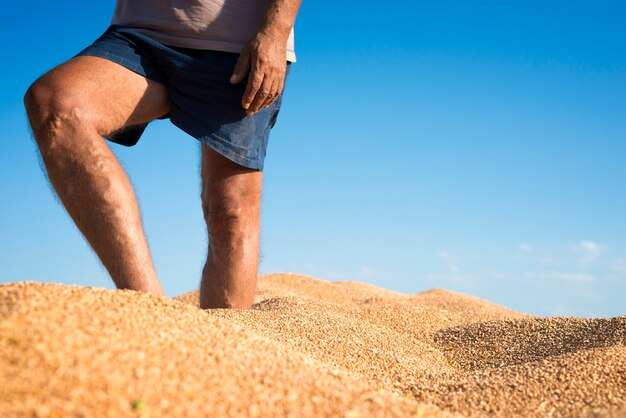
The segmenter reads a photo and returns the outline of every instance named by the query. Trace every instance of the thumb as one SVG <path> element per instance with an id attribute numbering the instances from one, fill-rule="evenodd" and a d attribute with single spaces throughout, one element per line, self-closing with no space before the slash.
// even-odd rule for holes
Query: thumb
<path id="1" fill-rule="evenodd" d="M 236 64 L 232 75 L 229 81 L 233 84 L 238 84 L 245 76 L 249 68 L 250 64 L 250 55 L 246 47 L 242 51 Z"/>

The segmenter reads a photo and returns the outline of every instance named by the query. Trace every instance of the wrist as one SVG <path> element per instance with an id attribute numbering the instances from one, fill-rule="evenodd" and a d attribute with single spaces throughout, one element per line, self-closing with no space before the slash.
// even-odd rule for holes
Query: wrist
<path id="1" fill-rule="evenodd" d="M 275 23 L 266 24 L 262 26 L 258 33 L 260 35 L 266 36 L 270 38 L 285 42 L 286 43 L 289 37 L 292 27 L 284 24 L 282 25 L 277 22 L 273 22 Z"/>

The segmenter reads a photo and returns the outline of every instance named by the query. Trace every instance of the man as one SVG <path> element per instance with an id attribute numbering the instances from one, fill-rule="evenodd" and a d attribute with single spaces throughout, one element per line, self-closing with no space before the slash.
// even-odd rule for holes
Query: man
<path id="1" fill-rule="evenodd" d="M 96 41 L 72 58 L 38 78 L 25 93 L 24 102 L 31 128 L 51 183 L 69 214 L 105 266 L 117 287 L 164 295 L 146 240 L 134 191 L 125 172 L 103 138 L 128 146 L 135 145 L 149 121 L 168 118 L 177 126 L 201 142 L 202 206 L 209 237 L 208 257 L 203 270 L 200 291 L 200 308 L 251 308 L 257 281 L 260 226 L 260 202 L 263 164 L 270 129 L 274 126 L 280 106 L 285 80 L 295 56 L 293 45 L 293 27 L 301 0 L 180 0 L 164 1 L 118 0 L 111 25 Z"/>

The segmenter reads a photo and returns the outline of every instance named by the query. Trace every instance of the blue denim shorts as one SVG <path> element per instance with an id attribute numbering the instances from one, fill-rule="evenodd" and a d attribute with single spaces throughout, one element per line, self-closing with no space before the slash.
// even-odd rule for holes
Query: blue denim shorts
<path id="1" fill-rule="evenodd" d="M 227 158 L 245 167 L 258 170 L 263 169 L 270 131 L 276 122 L 282 100 L 282 94 L 268 107 L 248 117 L 241 103 L 247 83 L 247 77 L 235 85 L 228 82 L 239 57 L 239 53 L 195 49 L 164 45 L 128 27 L 120 25 L 110 25 L 101 36 L 75 56 L 87 55 L 106 58 L 150 79 L 165 84 L 168 88 L 172 104 L 169 112 L 157 119 L 169 119 L 174 125 Z M 106 137 L 110 141 L 130 147 L 136 144 L 149 123 L 126 127 Z M 288 60 L 286 78 L 291 64 Z"/>

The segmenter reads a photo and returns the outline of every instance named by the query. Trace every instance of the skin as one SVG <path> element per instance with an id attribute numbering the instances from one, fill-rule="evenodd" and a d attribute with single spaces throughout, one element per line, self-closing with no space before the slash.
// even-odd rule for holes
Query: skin
<path id="1" fill-rule="evenodd" d="M 240 83 L 249 71 L 248 83 L 241 103 L 248 115 L 252 115 L 259 110 L 269 106 L 283 92 L 286 69 L 286 47 L 289 35 L 294 24 L 297 13 L 302 0 L 271 0 L 262 25 L 256 36 L 245 45 L 241 53 L 230 80 L 234 84 Z"/>
<path id="2" fill-rule="evenodd" d="M 169 112 L 171 104 L 166 86 L 142 76 L 116 63 L 99 57 L 79 56 L 59 65 L 37 79 L 29 88 L 24 97 L 24 103 L 31 129 L 51 184 L 66 210 L 107 270 L 118 289 L 129 289 L 165 296 L 153 263 L 134 190 L 126 173 L 103 137 L 123 128 L 151 121 Z M 225 158 L 201 143 L 201 201 L 209 239 L 207 258 L 202 274 L 200 290 L 200 307 L 251 309 L 253 301 L 258 272 L 262 171 L 245 168 Z M 282 91 L 286 65 L 286 43 L 300 3 L 295 0 L 271 0 L 263 24 L 256 36 L 244 46 L 230 83 L 237 84 L 250 72 L 249 81 L 241 104 L 250 115 L 271 104 Z"/>
<path id="3" fill-rule="evenodd" d="M 60 65 L 43 75 L 32 84 L 25 94 L 24 103 L 31 128 L 47 172 L 49 180 L 68 213 L 107 269 L 117 287 L 153 293 L 160 296 L 164 294 L 154 267 L 143 229 L 139 209 L 133 189 L 123 168 L 102 137 L 125 126 L 149 121 L 167 112 L 171 105 L 166 86 L 145 78 L 118 64 L 99 57 L 80 56 Z"/>

